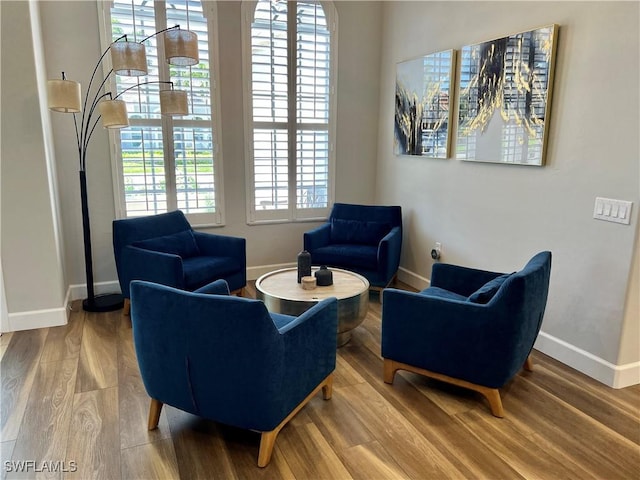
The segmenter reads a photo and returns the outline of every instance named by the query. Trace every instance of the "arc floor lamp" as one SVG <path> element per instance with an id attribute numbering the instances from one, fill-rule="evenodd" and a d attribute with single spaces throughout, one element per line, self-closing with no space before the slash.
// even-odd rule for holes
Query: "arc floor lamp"
<path id="1" fill-rule="evenodd" d="M 117 129 L 127 127 L 129 123 L 125 101 L 118 99 L 126 91 L 148 84 L 159 84 L 159 94 L 161 115 L 188 115 L 187 91 L 173 89 L 173 83 L 168 81 L 144 81 L 130 87 L 115 95 L 104 88 L 111 74 L 140 77 L 147 74 L 148 70 L 144 41 L 157 35 L 164 36 L 164 50 L 167 63 L 179 66 L 189 66 L 199 63 L 197 34 L 176 26 L 158 31 L 139 42 L 129 41 L 126 35 L 119 37 L 102 53 L 93 71 L 83 103 L 81 99 L 81 87 L 79 82 L 68 80 L 63 71 L 61 79 L 49 80 L 47 85 L 48 107 L 51 111 L 73 114 L 79 160 L 79 171 L 87 296 L 82 303 L 84 311 L 103 312 L 120 309 L 123 305 L 123 297 L 119 294 L 110 294 L 96 295 L 94 288 L 91 241 L 90 224 L 87 196 L 86 167 L 87 152 L 90 139 L 98 123 L 102 119 L 103 126 L 110 129 Z M 98 87 L 92 88 L 97 71 L 109 52 L 112 66 Z M 76 114 L 83 112 L 79 122 Z"/>

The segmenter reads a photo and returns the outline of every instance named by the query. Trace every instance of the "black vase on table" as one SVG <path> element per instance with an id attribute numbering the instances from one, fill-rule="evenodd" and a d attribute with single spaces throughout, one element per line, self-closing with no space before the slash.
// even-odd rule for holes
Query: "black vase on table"
<path id="1" fill-rule="evenodd" d="M 324 264 L 320 269 L 315 272 L 316 282 L 317 280 L 317 286 L 329 286 L 333 284 L 332 272 Z"/>
<path id="2" fill-rule="evenodd" d="M 305 276 L 311 276 L 311 256 L 309 252 L 304 250 L 298 254 L 297 259 L 297 282 L 301 284 L 301 278 Z"/>

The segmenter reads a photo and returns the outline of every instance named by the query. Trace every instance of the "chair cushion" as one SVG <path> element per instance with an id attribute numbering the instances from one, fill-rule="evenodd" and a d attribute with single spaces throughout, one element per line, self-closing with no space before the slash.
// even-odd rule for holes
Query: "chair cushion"
<path id="1" fill-rule="evenodd" d="M 183 258 L 188 258 L 196 256 L 200 254 L 195 238 L 191 230 L 187 230 L 177 233 L 149 239 L 133 243 L 133 246 L 149 250 L 177 255 Z"/>
<path id="2" fill-rule="evenodd" d="M 344 220 L 344 219 L 333 218 L 331 221 L 331 243 L 338 244 L 351 244 L 378 245 L 380 241 L 391 229 L 390 225 L 386 223 L 374 221 Z"/>
<path id="3" fill-rule="evenodd" d="M 458 294 L 442 288 L 436 287 L 430 287 L 420 292 L 420 294 L 425 296 L 441 298 L 453 300 L 466 301 L 467 297 Z"/>
<path id="4" fill-rule="evenodd" d="M 505 281 L 509 278 L 511 274 L 504 274 L 499 276 L 488 282 L 481 287 L 468 297 L 468 301 L 474 303 L 485 304 L 489 302 L 494 296 Z"/>
<path id="5" fill-rule="evenodd" d="M 242 269 L 237 259 L 230 257 L 223 257 L 199 256 L 197 257 L 183 258 L 184 279 L 186 289 L 193 290 L 209 283 L 214 279 L 218 279 L 234 273 Z"/>
<path id="6" fill-rule="evenodd" d="M 352 267 L 361 268 L 375 271 L 378 267 L 377 260 L 377 246 L 350 244 L 352 245 L 338 244 L 319 248 L 311 252 L 313 264 L 347 268 Z"/>

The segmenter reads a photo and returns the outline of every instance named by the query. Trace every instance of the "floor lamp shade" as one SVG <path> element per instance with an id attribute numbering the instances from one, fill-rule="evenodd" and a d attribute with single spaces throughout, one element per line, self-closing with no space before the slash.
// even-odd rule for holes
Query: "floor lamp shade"
<path id="1" fill-rule="evenodd" d="M 106 100 L 99 103 L 99 108 L 102 119 L 103 125 L 106 128 L 122 128 L 127 127 L 129 123 L 125 101 L 119 100 Z"/>
<path id="2" fill-rule="evenodd" d="M 63 79 L 55 79 L 47 81 L 48 108 L 53 111 L 64 113 L 77 113 L 81 111 L 81 87 L 79 82 Z"/>
<path id="3" fill-rule="evenodd" d="M 164 38 L 165 56 L 168 63 L 172 65 L 183 66 L 189 66 L 199 64 L 199 57 L 197 35 L 193 32 L 186 30 L 177 29 L 175 30 L 170 30 L 164 33 Z"/>
<path id="4" fill-rule="evenodd" d="M 188 115 L 188 105 L 187 92 L 182 90 L 162 90 L 160 93 L 160 98 L 161 114 L 166 115 Z"/>
<path id="5" fill-rule="evenodd" d="M 145 46 L 140 43 L 125 41 L 111 43 L 110 50 L 113 71 L 118 75 L 133 76 L 139 76 L 146 75 L 148 71 Z"/>

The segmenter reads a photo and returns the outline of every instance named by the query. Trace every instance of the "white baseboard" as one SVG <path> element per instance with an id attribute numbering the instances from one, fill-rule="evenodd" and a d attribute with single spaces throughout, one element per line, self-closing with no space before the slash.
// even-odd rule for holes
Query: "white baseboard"
<path id="1" fill-rule="evenodd" d="M 86 284 L 80 285 L 70 285 L 67 291 L 63 306 L 56 308 L 10 313 L 8 315 L 8 328 L 6 332 L 59 326 L 67 324 L 71 310 L 71 305 L 74 300 L 82 299 L 86 297 L 87 293 Z M 120 293 L 120 287 L 118 281 L 94 283 L 95 294 L 114 293 Z"/>
<path id="2" fill-rule="evenodd" d="M 111 293 L 120 293 L 121 291 L 119 281 L 113 281 L 94 283 L 94 291 L 96 295 Z M 75 285 L 69 285 L 69 291 L 68 296 L 71 302 L 72 301 L 86 298 L 87 292 L 86 284 L 77 284 Z"/>
<path id="3" fill-rule="evenodd" d="M 256 280 L 261 276 L 267 273 L 275 271 L 280 269 L 296 267 L 297 263 L 293 262 L 292 263 L 288 263 L 267 265 L 250 267 L 247 268 L 247 280 Z"/>
<path id="4" fill-rule="evenodd" d="M 52 327 L 66 325 L 68 322 L 71 311 L 71 290 L 68 288 L 65 298 L 64 303 L 62 307 L 29 311 L 17 312 L 8 314 L 8 328 L 2 331 L 8 332 Z"/>
<path id="5" fill-rule="evenodd" d="M 67 324 L 70 311 L 64 307 L 58 308 L 44 309 L 40 310 L 11 313 L 8 314 L 8 331 L 18 331 L 59 326 Z"/>
<path id="6" fill-rule="evenodd" d="M 429 287 L 430 283 L 430 280 L 406 269 L 400 266 L 398 273 L 398 280 L 409 285 L 410 286 L 417 289 L 419 292 Z"/>
<path id="7" fill-rule="evenodd" d="M 640 361 L 615 367 L 616 369 L 613 385 L 612 385 L 614 389 L 623 388 L 634 385 L 640 384 Z"/>
<path id="8" fill-rule="evenodd" d="M 613 388 L 623 388 L 640 383 L 640 362 L 621 365 L 615 365 L 573 345 L 567 342 L 541 331 L 535 343 L 534 348 L 571 367 Z"/>

